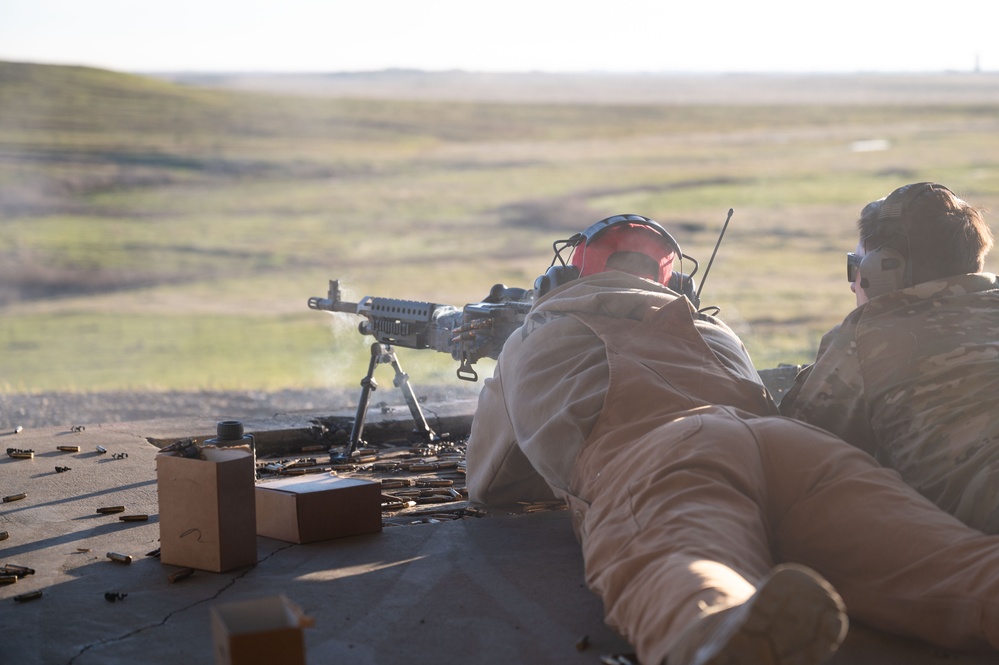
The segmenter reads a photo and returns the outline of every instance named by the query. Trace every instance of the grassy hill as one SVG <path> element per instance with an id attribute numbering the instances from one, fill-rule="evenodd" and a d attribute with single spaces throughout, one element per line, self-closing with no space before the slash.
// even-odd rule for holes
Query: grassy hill
<path id="1" fill-rule="evenodd" d="M 529 287 L 551 260 L 551 242 L 610 214 L 633 211 L 662 221 L 704 270 L 728 208 L 736 211 L 702 294 L 743 337 L 760 367 L 811 359 L 821 334 L 853 307 L 843 276 L 842 255 L 854 246 L 853 222 L 863 204 L 908 181 L 939 180 L 975 203 L 995 208 L 999 198 L 999 110 L 990 97 L 941 99 L 924 93 L 918 76 L 895 80 L 891 102 L 822 104 L 800 101 L 712 104 L 703 101 L 627 104 L 475 101 L 394 98 L 383 88 L 370 97 L 275 94 L 189 84 L 87 68 L 0 63 L 0 389 L 7 393 L 52 390 L 280 388 L 356 384 L 368 363 L 367 344 L 347 315 L 330 316 L 306 309 L 307 297 L 325 294 L 327 279 L 340 278 L 350 297 L 382 295 L 460 305 L 481 299 L 495 282 Z M 414 382 L 453 383 L 454 362 L 442 354 L 400 351 Z M 909 90 L 912 103 L 897 102 Z"/>

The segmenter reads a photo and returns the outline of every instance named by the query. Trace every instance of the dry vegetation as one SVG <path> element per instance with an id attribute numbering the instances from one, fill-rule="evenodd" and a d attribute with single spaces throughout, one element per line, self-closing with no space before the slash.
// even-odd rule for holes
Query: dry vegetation
<path id="1" fill-rule="evenodd" d="M 368 345 L 345 314 L 335 319 L 306 309 L 307 297 L 324 294 L 329 278 L 341 278 L 350 296 L 383 295 L 457 304 L 481 299 L 495 281 L 528 287 L 550 261 L 551 242 L 609 214 L 637 211 L 668 225 L 704 272 L 727 209 L 736 211 L 702 294 L 742 335 L 760 367 L 808 361 L 822 334 L 852 307 L 841 258 L 853 245 L 853 220 L 863 204 L 908 181 L 941 180 L 973 202 L 996 209 L 999 198 L 999 88 L 994 75 L 780 77 L 518 76 L 398 72 L 320 77 L 159 79 L 88 69 L 0 63 L 0 390 L 8 394 L 55 390 L 268 390 L 354 386 L 365 370 Z M 403 357 L 416 383 L 455 383 L 453 362 L 441 354 L 411 352 Z"/>

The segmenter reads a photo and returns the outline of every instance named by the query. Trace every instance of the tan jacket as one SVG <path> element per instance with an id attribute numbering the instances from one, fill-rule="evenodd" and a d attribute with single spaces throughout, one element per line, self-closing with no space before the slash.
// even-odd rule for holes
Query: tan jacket
<path id="1" fill-rule="evenodd" d="M 647 370 L 614 381 L 627 383 L 627 414 L 619 407 L 606 417 L 628 426 L 614 428 L 622 438 L 638 436 L 690 409 L 715 404 L 733 406 L 761 416 L 776 412 L 741 341 L 722 321 L 695 313 L 686 299 L 655 283 L 623 273 L 608 272 L 570 282 L 539 299 L 522 328 L 509 337 L 499 357 L 494 376 L 486 380 L 480 395 L 467 452 L 467 483 L 473 504 L 499 506 L 577 494 L 571 485 L 576 462 L 601 419 L 609 381 L 607 348 L 598 330 L 614 330 L 617 349 Z"/>

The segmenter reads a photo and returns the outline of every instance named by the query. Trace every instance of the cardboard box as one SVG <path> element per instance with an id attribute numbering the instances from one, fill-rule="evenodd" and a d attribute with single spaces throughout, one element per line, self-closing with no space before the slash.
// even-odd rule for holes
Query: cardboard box
<path id="1" fill-rule="evenodd" d="M 160 559 L 162 563 L 215 572 L 223 572 L 257 563 L 255 500 L 254 496 L 255 472 L 252 453 L 245 447 L 203 448 L 205 460 L 163 454 L 157 455 L 157 473 L 160 537 Z"/>
<path id="2" fill-rule="evenodd" d="M 270 665 L 276 663 L 284 665 L 305 665 L 304 637 L 301 629 L 312 625 L 311 618 L 304 616 L 300 608 L 283 595 L 234 602 L 212 606 L 210 613 L 216 665 Z"/>
<path id="3" fill-rule="evenodd" d="M 381 531 L 381 483 L 367 480 L 326 475 L 317 477 L 299 476 L 258 484 L 256 490 L 257 535 L 294 543 L 306 543 Z"/>

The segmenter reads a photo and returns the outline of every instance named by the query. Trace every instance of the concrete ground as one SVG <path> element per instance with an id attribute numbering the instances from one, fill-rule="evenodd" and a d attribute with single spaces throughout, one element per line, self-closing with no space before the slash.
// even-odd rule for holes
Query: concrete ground
<path id="1" fill-rule="evenodd" d="M 0 587 L 0 664 L 102 664 L 215 663 L 210 608 L 238 601 L 286 595 L 313 623 L 303 630 L 308 663 L 470 663 L 493 664 L 602 663 L 615 654 L 631 653 L 630 645 L 603 624 L 601 602 L 584 586 L 581 556 L 565 511 L 551 511 L 520 515 L 497 515 L 385 528 L 381 533 L 303 545 L 257 537 L 257 565 L 225 573 L 198 572 L 171 584 L 170 575 L 180 570 L 149 555 L 160 547 L 155 459 L 158 448 L 149 442 L 215 434 L 214 420 L 178 419 L 87 426 L 81 431 L 55 427 L 0 434 L 0 448 L 34 449 L 34 459 L 0 458 L 0 495 L 14 498 L 0 504 L 1 567 L 14 564 L 35 572 Z M 994 664 L 999 657 L 952 653 L 853 626 L 845 644 L 830 662 L 837 665 Z M 310 426 L 307 413 L 244 421 L 246 432 L 286 431 Z M 125 514 L 148 514 L 146 522 L 121 522 L 118 514 L 97 514 L 97 507 L 125 505 Z M 132 564 L 117 563 L 106 556 L 110 551 L 133 557 Z M 80 452 L 59 452 L 63 445 L 80 445 Z M 39 591 L 37 599 L 14 600 Z"/>

